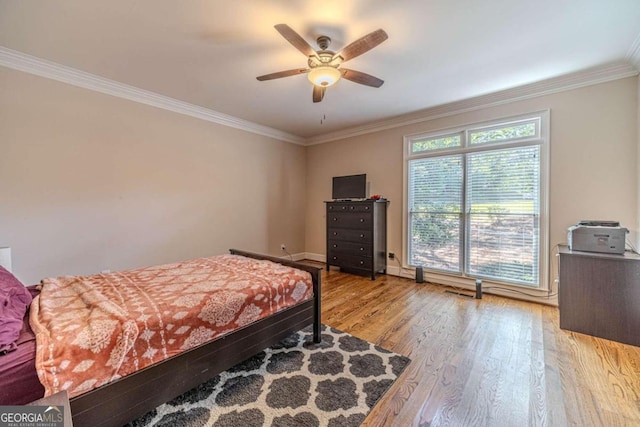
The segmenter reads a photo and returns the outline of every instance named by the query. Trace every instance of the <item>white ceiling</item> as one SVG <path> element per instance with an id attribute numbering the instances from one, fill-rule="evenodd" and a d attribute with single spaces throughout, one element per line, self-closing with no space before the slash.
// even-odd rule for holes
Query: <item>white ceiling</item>
<path id="1" fill-rule="evenodd" d="M 464 99 L 503 90 L 618 61 L 640 65 L 640 0 L 229 0 L 0 0 L 0 46 L 234 117 L 308 139 Z M 328 90 L 322 103 L 311 103 L 312 87 L 304 74 L 260 83 L 255 77 L 267 73 L 306 66 L 306 58 L 272 27 L 284 22 L 302 35 L 315 48 L 315 35 L 326 34 L 334 39 L 330 49 L 335 50 L 380 27 L 388 33 L 389 39 L 376 48 L 349 62 L 348 67 L 382 78 L 386 83 L 379 90 L 343 80 Z"/>

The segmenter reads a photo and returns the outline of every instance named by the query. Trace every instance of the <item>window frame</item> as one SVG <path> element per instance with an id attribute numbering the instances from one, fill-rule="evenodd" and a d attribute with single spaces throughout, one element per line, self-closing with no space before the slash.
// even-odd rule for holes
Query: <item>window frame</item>
<path id="1" fill-rule="evenodd" d="M 412 160 L 458 154 L 464 154 L 510 148 L 517 148 L 535 145 L 540 146 L 540 200 L 539 221 L 538 286 L 490 279 L 482 279 L 487 281 L 530 290 L 548 291 L 550 287 L 549 268 L 549 162 L 549 138 L 550 110 L 543 110 L 524 114 L 499 118 L 493 120 L 473 123 L 421 133 L 405 135 L 403 139 L 403 200 L 402 245 L 404 255 L 401 266 L 405 269 L 411 269 L 417 267 L 409 264 L 410 244 L 409 234 L 411 226 L 410 221 L 409 190 L 409 164 Z M 536 136 L 518 137 L 509 140 L 471 144 L 469 135 L 473 132 L 493 129 L 508 126 L 520 122 L 524 123 L 538 121 Z M 476 277 L 465 272 L 469 249 L 466 245 L 466 206 L 462 205 L 463 212 L 460 233 L 460 273 L 456 273 L 432 269 L 425 269 L 425 276 L 450 284 L 472 284 Z M 413 152 L 413 142 L 417 140 L 435 139 L 455 135 L 461 135 L 461 146 Z M 463 178 L 463 199 L 466 199 L 466 178 Z"/>

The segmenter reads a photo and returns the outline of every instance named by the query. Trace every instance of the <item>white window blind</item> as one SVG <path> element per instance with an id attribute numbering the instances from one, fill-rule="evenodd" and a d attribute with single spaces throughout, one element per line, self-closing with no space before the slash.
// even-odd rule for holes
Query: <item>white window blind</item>
<path id="1" fill-rule="evenodd" d="M 409 173 L 411 232 L 410 258 L 413 265 L 421 265 L 440 270 L 457 272 L 461 271 L 460 245 L 461 233 L 463 200 L 462 183 L 463 156 L 459 155 L 414 160 L 410 162 Z"/>
<path id="2" fill-rule="evenodd" d="M 538 281 L 539 179 L 539 146 L 531 146 L 477 153 L 467 154 L 467 243 L 467 272 L 473 275 L 499 279 L 519 283 L 537 285 Z"/>
<path id="3" fill-rule="evenodd" d="M 472 127 L 447 134 L 423 135 L 407 139 L 407 154 L 407 240 L 409 264 L 443 272 L 493 279 L 504 282 L 539 287 L 541 272 L 541 230 L 547 226 L 541 222 L 543 146 L 545 142 L 541 135 L 541 115 L 516 121 L 491 123 L 481 127 Z"/>

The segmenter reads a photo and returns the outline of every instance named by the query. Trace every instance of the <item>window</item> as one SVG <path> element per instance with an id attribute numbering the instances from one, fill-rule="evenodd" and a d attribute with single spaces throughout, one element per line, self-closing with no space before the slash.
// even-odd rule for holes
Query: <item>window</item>
<path id="1" fill-rule="evenodd" d="M 426 134 L 406 137 L 405 166 L 406 177 L 405 238 L 409 264 L 438 272 L 489 279 L 496 281 L 546 289 L 546 208 L 547 132 L 548 112 L 435 134 Z"/>

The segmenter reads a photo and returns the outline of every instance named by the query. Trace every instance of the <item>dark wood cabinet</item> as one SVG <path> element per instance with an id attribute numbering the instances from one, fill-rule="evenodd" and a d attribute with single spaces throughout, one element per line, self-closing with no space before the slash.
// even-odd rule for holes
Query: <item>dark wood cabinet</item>
<path id="1" fill-rule="evenodd" d="M 343 271 L 359 274 L 369 274 L 374 281 L 376 273 L 386 273 L 386 217 L 387 201 L 366 200 L 364 201 L 346 201 L 326 202 L 327 237 L 326 242 L 326 267 L 328 271 L 331 265 L 339 267 Z"/>
<path id="2" fill-rule="evenodd" d="M 640 346 L 640 285 L 640 256 L 629 253 L 618 255 L 573 251 L 561 246 L 559 266 L 559 301 L 560 327 L 569 330 L 633 345 Z"/>

